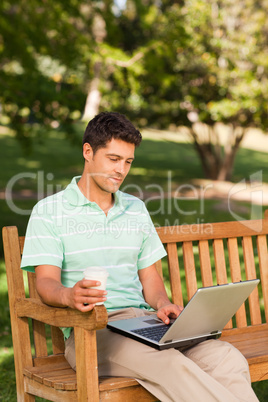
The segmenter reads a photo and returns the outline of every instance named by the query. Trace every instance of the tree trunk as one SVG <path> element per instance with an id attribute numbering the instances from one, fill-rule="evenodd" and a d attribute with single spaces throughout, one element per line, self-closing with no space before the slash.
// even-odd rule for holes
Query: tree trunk
<path id="1" fill-rule="evenodd" d="M 89 88 L 83 115 L 82 119 L 83 121 L 87 121 L 91 120 L 94 116 L 98 114 L 101 98 L 101 94 L 99 90 L 100 79 L 101 71 L 101 62 L 96 62 L 94 66 L 94 77 L 91 82 Z"/>
<path id="2" fill-rule="evenodd" d="M 240 127 L 236 128 L 237 127 L 232 126 L 228 141 L 225 145 L 224 150 L 224 154 L 220 170 L 219 169 L 217 180 L 231 181 L 233 170 L 235 158 L 241 142 L 244 137 L 246 131 L 245 129 Z"/>
<path id="3" fill-rule="evenodd" d="M 220 161 L 215 156 L 212 152 L 210 148 L 210 144 L 201 144 L 196 141 L 195 140 L 194 145 L 195 147 L 199 156 L 202 167 L 206 178 L 214 180 L 217 180 L 217 177 L 220 166 L 219 167 Z"/>
<path id="4" fill-rule="evenodd" d="M 193 139 L 195 148 L 199 156 L 202 167 L 206 178 L 214 180 L 230 181 L 232 176 L 233 168 L 236 154 L 243 138 L 246 132 L 246 130 L 240 127 L 230 126 L 230 130 L 227 141 L 223 147 L 223 151 L 220 143 L 219 134 L 215 126 L 211 127 L 204 125 L 198 125 L 192 127 L 189 132 L 192 139 Z M 206 135 L 204 135 L 204 127 L 206 127 Z"/>
<path id="5" fill-rule="evenodd" d="M 96 61 L 93 66 L 93 78 L 90 83 L 83 115 L 82 120 L 87 121 L 93 118 L 99 112 L 99 108 L 101 100 L 101 93 L 99 89 L 101 79 L 101 75 L 102 61 Z M 103 42 L 107 34 L 106 29 L 106 24 L 103 18 L 100 14 L 96 14 L 94 17 L 92 31 L 95 40 L 97 45 L 96 48 L 96 53 L 99 53 L 98 48 Z"/>

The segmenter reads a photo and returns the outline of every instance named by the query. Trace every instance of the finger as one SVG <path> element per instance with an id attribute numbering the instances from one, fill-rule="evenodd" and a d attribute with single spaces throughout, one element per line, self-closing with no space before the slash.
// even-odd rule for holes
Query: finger
<path id="1" fill-rule="evenodd" d="M 181 312 L 183 309 L 183 307 L 176 305 L 171 305 L 167 307 L 166 306 L 166 310 L 165 308 L 167 314 L 170 315 L 174 314 L 174 315 L 178 316 Z"/>
<path id="2" fill-rule="evenodd" d="M 82 279 L 84 280 L 81 280 L 79 284 L 80 284 L 81 287 L 86 288 L 94 287 L 102 285 L 100 281 L 92 280 Z"/>
<path id="3" fill-rule="evenodd" d="M 157 312 L 157 317 L 162 320 L 165 324 L 169 324 L 170 321 L 168 316 L 167 316 L 163 310 L 161 312 L 161 310 Z"/>
<path id="4" fill-rule="evenodd" d="M 81 311 L 82 312 L 87 312 L 93 310 L 93 309 L 95 306 L 95 304 L 93 303 L 91 304 L 79 304 L 77 307 L 77 309 Z"/>
<path id="5" fill-rule="evenodd" d="M 83 290 L 83 292 L 81 292 L 81 296 L 86 297 L 105 297 L 107 295 L 107 291 L 105 290 L 101 290 L 90 288 L 86 288 L 88 289 Z"/>
<path id="6" fill-rule="evenodd" d="M 79 301 L 79 303 L 86 304 L 95 304 L 100 302 L 104 302 L 108 299 L 107 298 L 103 296 L 98 296 L 100 297 L 82 297 Z"/>

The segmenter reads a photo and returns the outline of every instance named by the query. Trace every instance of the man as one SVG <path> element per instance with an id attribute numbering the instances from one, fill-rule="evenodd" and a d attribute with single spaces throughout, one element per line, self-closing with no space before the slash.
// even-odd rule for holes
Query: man
<path id="1" fill-rule="evenodd" d="M 84 168 L 82 176 L 74 178 L 65 190 L 41 201 L 35 206 L 28 225 L 21 268 L 36 272 L 36 288 L 43 302 L 53 306 L 74 308 L 83 312 L 92 310 L 97 302 L 104 301 L 110 320 L 153 314 L 154 309 L 162 321 L 168 324 L 171 317 L 177 317 L 183 309 L 169 301 L 161 279 L 156 271 L 155 263 L 166 254 L 143 202 L 136 198 L 121 192 L 119 188 L 128 173 L 133 160 L 135 149 L 141 142 L 141 135 L 126 117 L 117 113 L 101 113 L 89 122 L 84 135 L 83 144 Z M 183 352 L 173 349 L 158 351 L 145 345 L 105 329 L 97 331 L 99 375 L 134 377 L 146 388 L 162 401 L 256 401 L 257 399 L 251 387 L 247 361 L 235 348 L 224 342 L 213 340 L 204 342 Z M 95 289 L 100 283 L 96 281 L 83 279 L 83 271 L 89 266 L 104 266 L 109 272 L 106 291 Z M 66 344 L 66 358 L 75 370 L 75 348 L 72 328 L 63 328 Z"/>

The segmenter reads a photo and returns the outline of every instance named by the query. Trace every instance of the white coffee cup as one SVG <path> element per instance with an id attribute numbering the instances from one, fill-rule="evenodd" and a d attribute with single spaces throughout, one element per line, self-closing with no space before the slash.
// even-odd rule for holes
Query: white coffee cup
<path id="1" fill-rule="evenodd" d="M 84 279 L 98 281 L 101 283 L 99 286 L 91 287 L 89 287 L 93 289 L 106 290 L 106 285 L 107 279 L 109 275 L 108 273 L 103 267 L 99 266 L 91 266 L 87 268 L 86 268 L 84 272 Z M 97 305 L 101 305 L 105 302 L 99 302 L 95 304 Z"/>

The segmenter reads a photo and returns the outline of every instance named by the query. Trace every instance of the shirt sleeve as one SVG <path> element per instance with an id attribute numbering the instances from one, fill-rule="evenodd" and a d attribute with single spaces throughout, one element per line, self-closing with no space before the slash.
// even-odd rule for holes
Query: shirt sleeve
<path id="1" fill-rule="evenodd" d="M 144 211 L 142 212 L 146 214 L 146 221 L 144 224 L 144 236 L 143 241 L 140 252 L 138 258 L 138 264 L 137 262 L 138 269 L 142 269 L 148 267 L 167 255 L 164 247 L 157 233 L 153 223 L 147 210 L 144 204 Z"/>
<path id="2" fill-rule="evenodd" d="M 31 215 L 27 228 L 21 264 L 21 268 L 34 273 L 34 267 L 41 265 L 53 265 L 62 268 L 63 254 L 63 245 L 57 233 L 55 225 L 51 216 L 44 212 L 42 208 L 38 208 L 38 203 L 34 208 Z"/>

